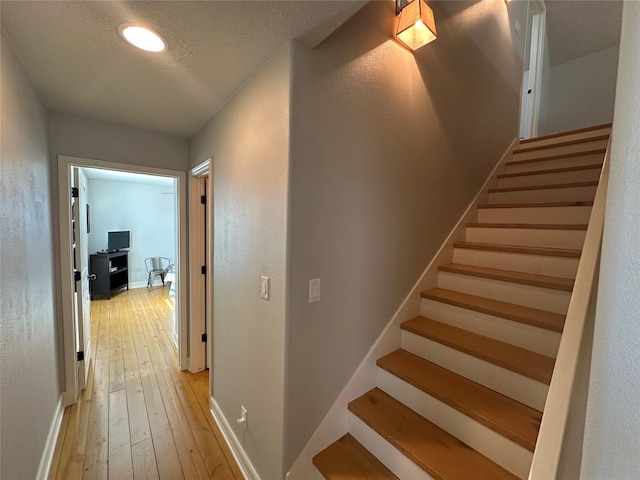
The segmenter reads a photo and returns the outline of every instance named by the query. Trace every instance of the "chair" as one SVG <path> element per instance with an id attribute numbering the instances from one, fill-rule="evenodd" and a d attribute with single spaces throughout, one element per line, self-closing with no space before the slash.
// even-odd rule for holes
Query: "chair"
<path id="1" fill-rule="evenodd" d="M 170 259 L 166 257 L 150 257 L 145 260 L 145 265 L 148 275 L 148 279 L 147 288 L 151 287 L 155 277 L 160 276 L 164 287 L 164 280 L 166 273 L 167 269 L 171 263 Z"/>

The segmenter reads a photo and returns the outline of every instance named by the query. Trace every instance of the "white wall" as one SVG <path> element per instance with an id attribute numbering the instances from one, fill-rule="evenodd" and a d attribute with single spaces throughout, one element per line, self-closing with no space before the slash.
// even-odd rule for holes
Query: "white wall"
<path id="1" fill-rule="evenodd" d="M 542 101 L 539 129 L 539 135 L 611 122 L 613 117 L 613 112 L 619 49 L 617 45 L 558 65 L 552 66 L 549 71 L 548 88 L 543 96 Z"/>
<path id="2" fill-rule="evenodd" d="M 394 2 L 371 2 L 313 51 L 298 46 L 294 52 L 291 130 L 291 208 L 289 317 L 287 339 L 286 441 L 285 466 L 290 466 L 373 343 L 411 289 L 498 159 L 517 134 L 523 65 L 513 46 L 505 2 L 431 2 L 440 38 L 412 54 L 391 39 L 394 19 Z M 322 297 L 319 303 L 308 304 L 308 281 L 314 278 L 322 278 Z"/>
<path id="3" fill-rule="evenodd" d="M 284 371 L 284 354 L 287 284 L 287 235 L 289 160 L 289 112 L 290 48 L 286 47 L 251 78 L 221 110 L 217 112 L 191 142 L 190 159 L 192 167 L 212 156 L 214 229 L 213 302 L 213 394 L 217 403 L 261 477 L 266 480 L 283 478 L 282 453 L 283 449 Z M 270 276 L 271 298 L 267 302 L 260 297 L 260 275 Z M 248 409 L 248 428 L 245 432 L 234 421 L 240 416 L 240 404 Z"/>
<path id="4" fill-rule="evenodd" d="M 0 392 L 0 477 L 4 479 L 32 479 L 36 476 L 49 430 L 60 399 L 54 306 L 51 204 L 47 113 L 33 91 L 29 80 L 4 35 L 0 39 L 1 56 L 0 85 L 1 90 L 0 145 Z"/>
<path id="5" fill-rule="evenodd" d="M 129 251 L 129 277 L 130 287 L 146 287 L 148 277 L 144 261 L 147 257 L 165 256 L 175 263 L 177 258 L 175 229 L 176 217 L 176 203 L 175 188 L 170 186 L 124 181 L 115 181 L 95 179 L 88 179 L 88 200 L 91 210 L 91 231 L 88 237 L 89 243 L 88 248 L 90 254 L 107 248 L 107 231 L 129 230 L 131 234 L 131 247 Z M 159 285 L 158 278 L 153 285 Z"/>
<path id="6" fill-rule="evenodd" d="M 640 478 L 640 336 L 640 311 L 638 307 L 638 293 L 640 289 L 640 258 L 637 246 L 640 230 L 638 215 L 640 208 L 640 190 L 637 183 L 640 178 L 640 89 L 640 29 L 640 2 L 624 2 L 612 145 L 610 175 L 605 221 L 597 311 L 581 478 L 628 480 Z"/>

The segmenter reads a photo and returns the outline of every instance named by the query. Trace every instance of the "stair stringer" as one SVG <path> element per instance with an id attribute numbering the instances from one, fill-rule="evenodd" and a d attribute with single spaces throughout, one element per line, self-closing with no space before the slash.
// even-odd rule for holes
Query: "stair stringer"
<path id="1" fill-rule="evenodd" d="M 453 261 L 453 243 L 464 240 L 466 235 L 466 224 L 476 222 L 478 206 L 488 200 L 488 189 L 497 186 L 497 177 L 504 169 L 504 164 L 512 158 L 514 150 L 519 143 L 519 138 L 514 138 L 481 187 L 411 290 L 390 321 L 364 358 L 349 381 L 301 451 L 286 475 L 286 480 L 307 480 L 314 477 L 313 456 L 344 435 L 348 432 L 348 403 L 376 386 L 378 369 L 376 363 L 379 358 L 399 348 L 401 344 L 401 323 L 420 314 L 421 308 L 421 291 L 437 287 L 438 278 L 438 266 Z"/>

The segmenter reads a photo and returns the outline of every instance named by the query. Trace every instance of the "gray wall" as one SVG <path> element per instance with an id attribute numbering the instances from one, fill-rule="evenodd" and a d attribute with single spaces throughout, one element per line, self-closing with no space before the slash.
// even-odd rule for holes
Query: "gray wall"
<path id="1" fill-rule="evenodd" d="M 116 125 L 108 123 L 57 113 L 50 113 L 51 154 L 54 168 L 57 164 L 57 155 L 67 155 L 101 160 L 185 171 L 188 166 L 188 141 L 184 138 Z"/>
<path id="2" fill-rule="evenodd" d="M 558 65 L 552 66 L 549 71 L 545 89 L 542 98 L 539 125 L 539 135 L 611 122 L 613 118 L 613 110 L 616 86 L 619 46 L 614 46 Z"/>
<path id="3" fill-rule="evenodd" d="M 286 47 L 248 81 L 236 94 L 205 126 L 191 142 L 190 160 L 192 167 L 213 156 L 214 223 L 213 376 L 213 393 L 216 401 L 260 475 L 263 479 L 279 479 L 284 477 L 282 466 L 285 321 L 286 317 L 286 257 L 289 163 L 289 111 L 290 47 Z M 267 302 L 260 297 L 260 275 L 270 276 L 271 297 Z M 235 424 L 242 404 L 248 409 L 248 428 L 245 432 Z"/>
<path id="4" fill-rule="evenodd" d="M 131 231 L 131 247 L 129 251 L 129 281 L 132 287 L 146 286 L 148 276 L 145 265 L 145 258 L 163 255 L 175 263 L 177 254 L 176 235 L 176 203 L 175 188 L 171 185 L 163 185 L 125 181 L 115 181 L 95 179 L 88 179 L 88 202 L 91 208 L 91 231 L 88 236 L 88 250 L 90 254 L 107 247 L 107 231 L 127 230 Z M 159 278 L 154 281 L 154 285 L 160 285 Z"/>
<path id="5" fill-rule="evenodd" d="M 392 40 L 394 2 L 371 2 L 315 50 L 295 49 L 292 93 L 290 273 L 285 434 L 285 465 L 290 466 L 374 341 L 388 322 L 506 148 L 517 134 L 522 64 L 512 44 L 505 2 L 431 2 L 440 38 L 412 54 Z M 318 303 L 308 304 L 308 280 L 322 278 L 322 300 Z"/>
<path id="6" fill-rule="evenodd" d="M 53 262 L 47 114 L 34 92 L 28 78 L 3 34 L 0 40 L 1 55 L 1 68 L 0 173 L 0 306 L 0 389 L 1 393 L 0 440 L 0 477 L 8 479 L 32 479 L 36 476 L 50 426 L 60 398 L 57 368 L 59 360 L 56 347 L 56 333 L 54 313 Z"/>
<path id="7" fill-rule="evenodd" d="M 637 27 L 640 23 L 640 2 L 631 1 L 624 3 L 617 88 L 616 96 L 610 172 L 595 330 L 581 478 L 629 480 L 640 478 L 640 459 L 638 441 L 640 437 L 640 382 L 640 313 L 638 307 L 638 292 L 640 288 L 640 265 L 637 244 L 640 233 L 638 214 L 640 210 L 640 190 L 637 185 L 640 174 L 640 144 L 638 140 L 640 129 L 640 32 Z"/>
<path id="8" fill-rule="evenodd" d="M 184 171 L 188 169 L 188 141 L 183 138 L 141 130 L 53 112 L 49 114 L 49 123 L 51 187 L 53 197 L 52 210 L 55 260 L 54 267 L 56 272 L 60 270 L 59 251 L 59 229 L 58 220 L 59 216 L 58 193 L 58 155 L 67 155 L 100 160 Z M 62 295 L 60 283 L 56 276 L 56 310 L 58 321 L 57 330 L 63 332 L 61 295 Z M 64 386 L 64 365 L 60 361 L 60 381 Z M 58 346 L 60 352 L 63 351 L 62 335 L 60 335 Z"/>

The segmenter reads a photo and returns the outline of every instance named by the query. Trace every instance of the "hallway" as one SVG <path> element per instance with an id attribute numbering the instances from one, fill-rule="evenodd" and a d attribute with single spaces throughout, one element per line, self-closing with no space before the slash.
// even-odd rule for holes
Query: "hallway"
<path id="1" fill-rule="evenodd" d="M 91 305 L 91 320 L 93 353 L 87 386 L 77 403 L 65 410 L 49 479 L 241 479 L 242 475 L 211 416 L 208 405 L 208 371 L 193 374 L 178 370 L 178 352 L 172 340 L 174 333 L 174 298 L 168 295 L 168 287 L 135 289 L 118 294 L 110 300 L 94 300 Z"/>

